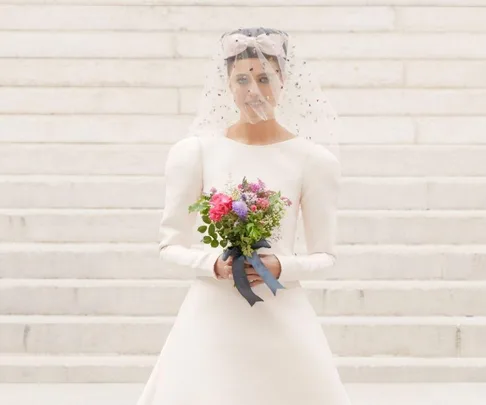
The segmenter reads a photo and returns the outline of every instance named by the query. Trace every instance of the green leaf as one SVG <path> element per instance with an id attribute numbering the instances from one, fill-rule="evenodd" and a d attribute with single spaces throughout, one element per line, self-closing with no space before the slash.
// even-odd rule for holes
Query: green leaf
<path id="1" fill-rule="evenodd" d="M 207 206 L 207 202 L 206 202 L 204 197 L 200 197 L 195 203 L 191 204 L 188 208 L 188 210 L 190 213 L 196 211 L 200 211 L 206 208 Z"/>
<path id="2" fill-rule="evenodd" d="M 209 217 L 205 215 L 203 215 L 202 218 L 203 222 L 207 224 L 211 224 L 211 221 Z"/>
<path id="3" fill-rule="evenodd" d="M 188 208 L 189 213 L 191 213 L 197 211 L 198 211 L 198 203 L 197 203 L 190 205 Z"/>
<path id="4" fill-rule="evenodd" d="M 220 245 L 219 244 L 217 240 L 213 239 L 211 243 L 211 247 L 216 248 Z"/>
<path id="5" fill-rule="evenodd" d="M 220 246 L 224 248 L 227 246 L 228 242 L 227 240 L 221 240 L 220 242 Z"/>
<path id="6" fill-rule="evenodd" d="M 215 237 L 216 236 L 215 233 L 215 229 L 216 229 L 214 224 L 210 224 L 209 226 L 209 230 L 208 232 L 211 236 Z"/>
<path id="7" fill-rule="evenodd" d="M 211 245 L 213 240 L 210 236 L 206 236 L 203 238 L 203 242 L 206 244 L 210 244 L 211 242 Z"/>
<path id="8" fill-rule="evenodd" d="M 197 228 L 198 232 L 202 233 L 206 232 L 206 231 L 208 227 L 204 225 L 201 226 Z"/>

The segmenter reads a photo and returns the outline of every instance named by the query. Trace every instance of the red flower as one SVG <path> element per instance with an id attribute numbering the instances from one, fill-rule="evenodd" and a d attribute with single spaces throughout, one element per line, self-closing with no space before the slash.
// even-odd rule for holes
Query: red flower
<path id="1" fill-rule="evenodd" d="M 257 206 L 256 205 L 252 205 L 251 207 L 251 211 L 253 211 L 253 212 L 257 210 Z"/>
<path id="2" fill-rule="evenodd" d="M 233 202 L 231 197 L 225 194 L 221 193 L 216 193 L 211 197 L 210 201 L 211 207 L 209 211 L 209 216 L 212 221 L 216 222 L 220 221 L 222 217 L 230 212 L 232 208 L 232 202 Z"/>
<path id="3" fill-rule="evenodd" d="M 224 215 L 224 213 L 216 208 L 217 207 L 214 207 L 210 209 L 209 214 L 209 218 L 214 222 L 219 222 L 222 218 Z"/>

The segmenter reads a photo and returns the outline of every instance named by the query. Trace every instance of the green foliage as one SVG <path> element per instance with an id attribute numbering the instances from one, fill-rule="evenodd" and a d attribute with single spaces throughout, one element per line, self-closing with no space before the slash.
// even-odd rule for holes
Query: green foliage
<path id="1" fill-rule="evenodd" d="M 218 222 L 213 222 L 209 217 L 209 212 L 211 207 L 210 202 L 211 195 L 206 194 L 202 194 L 198 200 L 188 208 L 189 213 L 195 212 L 199 213 L 204 224 L 198 227 L 198 232 L 204 235 L 201 242 L 209 245 L 214 248 L 221 247 L 225 248 L 239 246 L 242 250 L 243 254 L 251 256 L 253 252 L 252 245 L 262 239 L 268 239 L 272 237 L 279 226 L 285 214 L 285 205 L 281 198 L 281 192 L 274 192 L 266 190 L 260 196 L 268 198 L 269 206 L 265 209 L 259 209 L 256 211 L 249 211 L 245 220 L 239 218 L 235 212 L 231 211 Z M 240 191 L 235 188 L 227 194 L 232 196 L 233 199 L 238 198 Z M 242 182 L 242 186 L 245 191 L 250 186 L 245 176 Z"/>

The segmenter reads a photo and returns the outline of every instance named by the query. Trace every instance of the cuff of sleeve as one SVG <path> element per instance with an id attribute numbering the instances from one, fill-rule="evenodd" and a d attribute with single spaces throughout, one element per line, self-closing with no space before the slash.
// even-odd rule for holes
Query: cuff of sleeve
<path id="1" fill-rule="evenodd" d="M 300 277 L 301 273 L 299 263 L 297 256 L 293 255 L 285 255 L 275 254 L 280 263 L 281 268 L 281 272 L 278 280 L 283 282 L 288 281 L 298 281 Z"/>
<path id="2" fill-rule="evenodd" d="M 316 253 L 318 254 L 300 256 L 296 255 L 275 255 L 280 262 L 281 266 L 281 273 L 278 279 L 283 282 L 288 281 L 297 281 L 317 279 L 321 279 L 325 274 L 325 268 L 326 269 L 334 265 L 336 260 L 335 256 L 327 253 Z"/>
<path id="3" fill-rule="evenodd" d="M 209 253 L 206 264 L 205 268 L 206 274 L 205 275 L 209 276 L 214 279 L 218 280 L 222 279 L 216 273 L 216 263 L 222 252 L 218 250 L 214 252 Z"/>

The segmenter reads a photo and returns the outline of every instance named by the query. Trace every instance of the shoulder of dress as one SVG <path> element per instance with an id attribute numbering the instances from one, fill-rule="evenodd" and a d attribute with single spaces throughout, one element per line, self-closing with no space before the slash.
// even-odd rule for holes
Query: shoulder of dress
<path id="1" fill-rule="evenodd" d="M 169 156 L 173 158 L 182 158 L 189 157 L 193 158 L 197 157 L 200 152 L 201 145 L 198 137 L 194 136 L 188 136 L 177 141 L 170 146 L 169 152 Z"/>
<path id="2" fill-rule="evenodd" d="M 333 177 L 341 177 L 341 165 L 339 160 L 328 148 L 321 144 L 318 144 L 309 140 L 305 140 L 304 144 L 305 152 L 305 159 L 304 163 L 308 173 L 311 177 L 315 176 L 330 175 Z"/>
<path id="3" fill-rule="evenodd" d="M 188 136 L 178 140 L 174 143 L 172 144 L 171 148 L 174 149 L 179 149 L 188 148 L 193 149 L 199 147 L 199 140 L 197 136 Z"/>
<path id="4" fill-rule="evenodd" d="M 303 139 L 303 142 L 300 143 L 302 150 L 305 154 L 306 159 L 312 164 L 333 164 L 340 163 L 338 159 L 328 148 L 321 144 L 319 144 L 307 139 Z"/>

